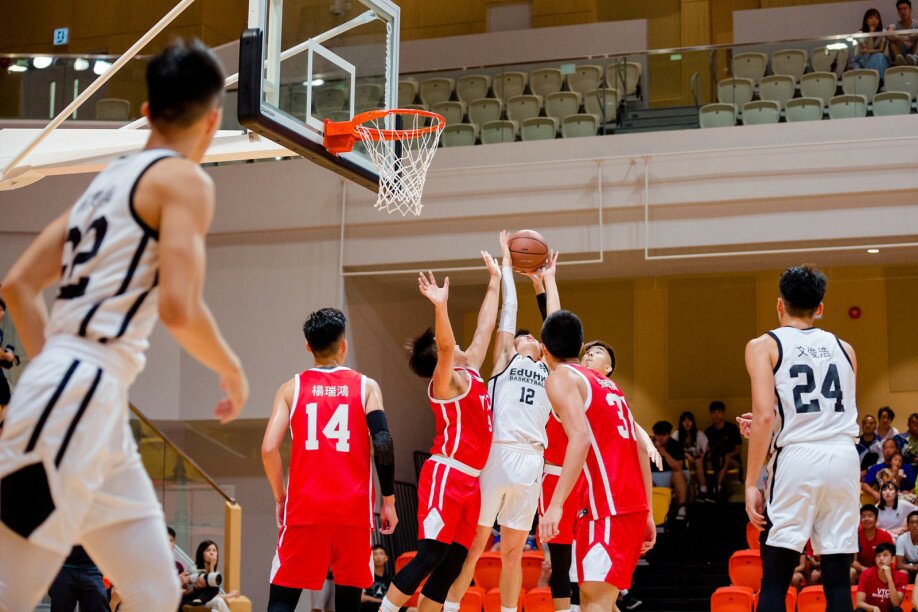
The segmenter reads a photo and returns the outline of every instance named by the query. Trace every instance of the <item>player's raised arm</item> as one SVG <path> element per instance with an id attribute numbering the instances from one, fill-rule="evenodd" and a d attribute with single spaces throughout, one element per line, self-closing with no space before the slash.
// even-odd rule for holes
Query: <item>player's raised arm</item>
<path id="1" fill-rule="evenodd" d="M 554 251 L 550 251 L 545 265 L 541 268 L 535 271 L 526 273 L 532 280 L 540 313 L 544 321 L 550 313 L 560 309 L 560 302 L 555 279 L 556 264 L 558 256 L 558 252 Z M 551 278 L 550 282 L 553 290 L 552 306 L 553 310 L 549 310 L 549 299 L 547 287 L 545 280 L 546 273 L 550 274 Z"/>
<path id="2" fill-rule="evenodd" d="M 455 338 L 448 315 L 449 278 L 445 276 L 442 287 L 438 286 L 433 273 L 429 271 L 426 277 L 423 272 L 419 274 L 419 291 L 432 302 L 435 309 L 435 326 L 434 333 L 437 350 L 437 362 L 431 380 L 431 390 L 434 397 L 440 399 L 447 399 L 460 394 L 465 390 L 465 381 L 454 371 L 453 360 L 456 347 Z"/>
<path id="3" fill-rule="evenodd" d="M 145 215 L 153 228 L 159 226 L 159 312 L 162 322 L 180 345 L 197 360 L 220 376 L 220 387 L 227 395 L 216 407 L 214 416 L 224 423 L 233 420 L 240 412 L 248 396 L 248 384 L 239 359 L 224 340 L 203 297 L 203 284 L 205 268 L 205 237 L 212 218 L 214 206 L 214 186 L 209 177 L 195 164 L 187 160 L 177 158 L 164 160 L 152 167 L 138 184 L 135 198 L 138 214 Z"/>
<path id="4" fill-rule="evenodd" d="M 745 488 L 746 510 L 751 522 L 759 528 L 765 528 L 763 493 L 757 488 L 757 481 L 767 456 L 772 430 L 774 416 L 775 388 L 773 368 L 777 360 L 777 346 L 770 336 L 764 335 L 750 341 L 746 347 L 745 356 L 746 366 L 750 377 L 752 396 L 752 418 L 750 426 L 749 444 Z"/>
<path id="5" fill-rule="evenodd" d="M 561 309 L 559 294 L 556 283 L 556 266 L 559 252 L 552 250 L 542 271 L 542 280 L 546 296 L 546 310 L 548 316 Z"/>
<path id="6" fill-rule="evenodd" d="M 8 309 L 26 352 L 33 358 L 42 350 L 45 340 L 45 329 L 48 319 L 48 310 L 41 295 L 42 291 L 60 278 L 62 256 L 69 211 L 62 214 L 43 230 L 14 264 L 0 285 L 0 293 L 6 302 Z"/>
<path id="7" fill-rule="evenodd" d="M 382 496 L 382 504 L 380 512 L 381 524 L 380 533 L 389 534 L 393 533 L 398 522 L 394 493 L 394 447 L 383 406 L 381 390 L 377 382 L 369 377 L 365 377 L 367 391 L 366 410 L 366 418 L 372 441 L 374 462 Z"/>
<path id="8" fill-rule="evenodd" d="M 280 447 L 289 428 L 290 420 L 290 410 L 294 400 L 293 397 L 295 385 L 294 379 L 290 379 L 279 388 L 275 395 L 272 411 L 263 439 L 261 450 L 262 460 L 266 476 L 272 489 L 276 505 L 276 517 L 278 529 L 283 527 L 286 490 L 282 458 L 280 452 Z"/>
<path id="9" fill-rule="evenodd" d="M 501 281 L 501 268 L 488 252 L 481 252 L 490 276 L 486 295 L 480 308 L 475 331 L 471 342 L 466 351 L 466 357 L 469 365 L 478 371 L 484 361 L 496 323 L 499 293 Z"/>
<path id="10" fill-rule="evenodd" d="M 500 234 L 500 243 L 502 251 L 501 278 L 502 302 L 493 351 L 493 371 L 496 375 L 506 367 L 513 355 L 518 306 L 516 289 L 513 277 L 513 272 L 507 234 L 506 230 L 502 230 Z"/>

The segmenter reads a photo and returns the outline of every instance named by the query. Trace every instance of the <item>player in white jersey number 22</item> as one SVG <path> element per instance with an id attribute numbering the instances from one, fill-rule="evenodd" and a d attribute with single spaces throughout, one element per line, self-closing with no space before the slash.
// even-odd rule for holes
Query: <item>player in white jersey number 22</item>
<path id="1" fill-rule="evenodd" d="M 788 268 L 780 277 L 777 311 L 781 326 L 747 343 L 745 360 L 752 384 L 752 414 L 739 419 L 750 437 L 745 492 L 747 512 L 751 522 L 761 529 L 763 571 L 758 612 L 783 612 L 785 599 L 794 569 L 808 539 L 821 559 L 827 611 L 840 612 L 853 610 L 848 577 L 851 558 L 858 549 L 859 460 L 855 445 L 858 429 L 855 396 L 856 357 L 851 346 L 830 333 L 813 326 L 822 313 L 827 280 L 819 270 L 805 266 Z M 767 493 L 757 489 L 757 479 L 771 447 Z"/>
<path id="2" fill-rule="evenodd" d="M 144 352 L 157 315 L 183 348 L 218 375 L 227 397 L 219 402 L 214 415 L 225 423 L 237 416 L 248 395 L 248 386 L 238 359 L 224 341 L 201 295 L 204 277 L 204 241 L 214 208 L 214 185 L 198 166 L 220 121 L 224 77 L 218 60 L 200 42 L 176 44 L 149 61 L 147 71 L 149 100 L 142 109 L 152 125 L 145 150 L 117 159 L 98 175 L 75 205 L 45 228 L 6 275 L 1 288 L 26 350 L 33 358 L 12 396 L 0 446 L 0 610 L 31 610 L 38 604 L 74 544 L 81 544 L 122 595 L 124 611 L 172 612 L 178 608 L 180 592 L 161 507 L 141 462 L 128 422 L 128 387 L 145 364 Z M 59 290 L 49 317 L 41 291 L 59 281 Z"/>

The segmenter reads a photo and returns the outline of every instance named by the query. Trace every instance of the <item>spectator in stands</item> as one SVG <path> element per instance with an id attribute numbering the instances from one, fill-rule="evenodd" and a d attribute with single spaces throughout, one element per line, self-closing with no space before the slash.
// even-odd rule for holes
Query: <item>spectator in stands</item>
<path id="1" fill-rule="evenodd" d="M 809 573 L 807 580 L 807 585 L 816 585 L 821 584 L 822 580 L 821 571 L 821 557 L 815 554 L 812 548 L 811 542 L 808 539 L 804 549 L 804 553 L 807 558 L 807 562 Z"/>
<path id="2" fill-rule="evenodd" d="M 872 36 L 858 39 L 858 44 L 855 49 L 855 55 L 852 61 L 853 67 L 861 69 L 872 69 L 877 70 L 881 79 L 884 77 L 885 71 L 889 66 L 889 59 L 887 55 L 887 39 L 883 36 Z M 882 32 L 883 26 L 879 10 L 872 8 L 866 11 L 863 18 L 861 33 Z"/>
<path id="3" fill-rule="evenodd" d="M 918 511 L 913 511 L 907 515 L 907 531 L 899 536 L 896 540 L 896 545 L 897 567 L 902 570 L 907 571 L 913 580 L 918 572 Z"/>
<path id="4" fill-rule="evenodd" d="M 739 428 L 734 424 L 724 420 L 725 406 L 722 401 L 713 401 L 709 407 L 712 424 L 704 432 L 708 440 L 708 449 L 705 455 L 705 463 L 706 469 L 712 476 L 708 484 L 712 492 L 723 496 L 722 486 L 727 473 L 732 469 L 741 469 L 740 456 L 742 445 L 742 441 Z"/>
<path id="5" fill-rule="evenodd" d="M 881 499 L 878 505 L 878 527 L 887 531 L 896 538 L 907 530 L 906 517 L 918 509 L 917 507 L 908 501 L 899 498 L 899 488 L 895 482 L 887 482 L 880 486 Z"/>
<path id="6" fill-rule="evenodd" d="M 226 600 L 237 597 L 239 592 L 221 593 L 220 587 L 208 582 L 208 575 L 218 573 L 219 550 L 216 543 L 206 539 L 198 545 L 195 558 L 196 569 L 194 573 L 193 588 L 190 594 L 184 595 L 181 601 L 182 605 L 203 605 L 208 608 L 220 612 L 230 612 Z"/>
<path id="7" fill-rule="evenodd" d="M 663 468 L 659 468 L 651 461 L 651 469 L 653 486 L 671 488 L 675 494 L 676 504 L 673 510 L 673 517 L 679 521 L 684 521 L 686 517 L 686 511 L 688 471 L 684 469 L 684 462 L 685 456 L 682 444 L 671 437 L 673 427 L 668 421 L 658 421 L 652 427 L 654 445 L 663 458 Z"/>
<path id="8" fill-rule="evenodd" d="M 75 546 L 65 560 L 61 569 L 49 589 L 49 596 L 51 600 L 50 612 L 74 612 L 78 603 L 80 611 L 95 612 L 109 609 L 109 596 L 103 581 L 102 574 L 82 546 Z"/>
<path id="9" fill-rule="evenodd" d="M 884 461 L 868 469 L 861 487 L 863 492 L 869 494 L 879 503 L 880 497 L 879 489 L 877 485 L 879 473 L 884 469 L 889 469 L 891 477 L 894 464 L 899 465 L 900 460 L 893 459 L 897 455 L 901 456 L 898 450 L 898 445 L 894 439 L 888 439 L 883 441 L 882 448 Z M 900 479 L 899 484 L 899 489 L 911 491 L 915 486 L 915 471 L 906 464 L 902 464 L 896 471 Z M 902 474 L 898 474 L 901 469 Z"/>
<path id="10" fill-rule="evenodd" d="M 918 36 L 911 34 L 909 35 L 889 36 L 889 49 L 890 57 L 895 65 L 918 65 Z M 918 22 L 912 18 L 912 5 L 911 0 L 896 0 L 896 9 L 900 19 L 887 26 L 887 31 L 909 30 L 918 29 Z"/>
<path id="11" fill-rule="evenodd" d="M 791 587 L 798 591 L 807 586 L 806 577 L 808 572 L 807 569 L 808 563 L 806 554 L 804 552 L 800 557 L 798 566 L 794 568 L 794 572 L 791 581 Z"/>
<path id="12" fill-rule="evenodd" d="M 707 500 L 708 492 L 704 469 L 703 457 L 708 447 L 708 441 L 704 432 L 698 431 L 695 418 L 692 412 L 686 411 L 680 415 L 678 428 L 673 434 L 673 438 L 681 444 L 692 476 L 696 478 L 701 498 Z"/>
<path id="13" fill-rule="evenodd" d="M 388 565 L 389 557 L 385 548 L 381 545 L 377 544 L 372 547 L 372 555 L 374 567 L 374 579 L 373 583 L 369 588 L 365 589 L 361 595 L 361 603 L 360 612 L 378 612 L 381 603 L 391 582 L 391 577 L 388 571 Z"/>
<path id="14" fill-rule="evenodd" d="M 183 597 L 188 594 L 190 594 L 194 587 L 190 578 L 190 577 L 183 564 L 177 560 L 175 560 L 176 569 L 178 574 L 182 589 L 182 593 Z M 170 549 L 174 553 L 176 542 L 176 533 L 174 529 L 168 526 L 167 527 L 167 533 Z"/>
<path id="15" fill-rule="evenodd" d="M 890 534 L 884 530 L 877 527 L 878 508 L 872 504 L 864 504 L 860 510 L 860 525 L 858 533 L 859 550 L 851 567 L 851 583 L 856 585 L 863 571 L 876 565 L 876 547 L 882 543 L 893 544 L 893 540 Z"/>
<path id="16" fill-rule="evenodd" d="M 895 548 L 892 544 L 879 544 L 876 548 L 876 565 L 865 570 L 859 580 L 857 590 L 857 609 L 875 612 L 886 612 L 901 611 L 901 605 L 904 600 L 904 593 L 909 579 L 905 572 L 891 569 Z"/>
<path id="17" fill-rule="evenodd" d="M 11 388 L 3 369 L 9 369 L 16 363 L 16 356 L 11 349 L 13 347 L 4 348 L 3 342 L 4 338 L 4 333 L 2 325 L 6 312 L 6 303 L 0 298 L 0 431 L 1 431 L 7 405 L 11 397 Z"/>
<path id="18" fill-rule="evenodd" d="M 891 408 L 887 406 L 879 408 L 878 415 L 878 419 L 877 434 L 882 441 L 893 438 L 899 434 L 898 430 L 891 425 L 895 418 L 895 414 Z"/>
<path id="19" fill-rule="evenodd" d="M 911 466 L 914 470 L 918 465 L 918 413 L 912 413 L 908 419 L 908 427 L 907 431 L 896 436 L 896 440 L 900 451 L 903 455 L 904 462 Z"/>
<path id="20" fill-rule="evenodd" d="M 863 417 L 861 434 L 856 445 L 861 463 L 862 472 L 880 462 L 882 455 L 882 441 L 880 437 L 876 432 L 877 428 L 877 421 L 873 415 L 868 414 Z"/>

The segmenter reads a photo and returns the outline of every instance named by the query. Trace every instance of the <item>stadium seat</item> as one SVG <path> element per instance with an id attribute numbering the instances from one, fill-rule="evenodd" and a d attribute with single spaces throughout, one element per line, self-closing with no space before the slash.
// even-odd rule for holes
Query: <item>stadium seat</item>
<path id="1" fill-rule="evenodd" d="M 737 54 L 733 57 L 732 64 L 732 76 L 735 78 L 747 78 L 753 80 L 755 84 L 764 76 L 768 62 L 768 58 L 766 54 L 758 52 L 746 52 Z"/>
<path id="2" fill-rule="evenodd" d="M 750 522 L 746 524 L 745 536 L 746 534 L 746 541 L 750 550 L 760 550 L 760 539 L 761 532 Z"/>
<path id="3" fill-rule="evenodd" d="M 641 79 L 642 67 L 640 63 L 636 62 L 630 62 L 614 61 L 606 67 L 605 76 L 607 86 L 620 92 L 625 96 L 635 95 Z"/>
<path id="4" fill-rule="evenodd" d="M 711 612 L 752 612 L 753 606 L 754 595 L 751 589 L 747 587 L 737 586 L 719 587 L 712 595 L 711 600 Z"/>
<path id="5" fill-rule="evenodd" d="M 524 551 L 522 557 L 521 563 L 522 573 L 522 586 L 523 590 L 528 591 L 535 589 L 542 574 L 542 564 L 544 560 L 543 553 L 536 551 Z"/>
<path id="6" fill-rule="evenodd" d="M 894 66 L 886 70 L 884 77 L 885 91 L 900 91 L 908 93 L 911 100 L 915 100 L 918 95 L 918 67 L 914 66 Z"/>
<path id="7" fill-rule="evenodd" d="M 603 70 L 601 66 L 595 65 L 577 65 L 574 72 L 568 75 L 566 78 L 569 90 L 578 92 L 582 96 L 589 92 L 597 89 L 603 77 Z"/>
<path id="8" fill-rule="evenodd" d="M 465 113 L 465 104 L 460 101 L 443 101 L 435 104 L 431 106 L 430 110 L 435 113 L 442 115 L 446 121 L 447 125 L 455 123 L 462 123 Z"/>
<path id="9" fill-rule="evenodd" d="M 771 75 L 763 78 L 759 85 L 759 96 L 762 101 L 773 101 L 779 103 L 779 110 L 784 108 L 787 102 L 794 97 L 795 89 L 795 82 L 793 77 L 788 75 Z"/>
<path id="10" fill-rule="evenodd" d="M 848 56 L 848 52 L 847 48 L 835 50 L 823 46 L 813 50 L 811 54 L 811 65 L 814 71 L 821 72 L 832 72 L 839 76 L 843 73 L 847 65 Z"/>
<path id="11" fill-rule="evenodd" d="M 542 100 L 539 96 L 533 95 L 518 95 L 510 98 L 505 102 L 507 119 L 521 123 L 528 119 L 539 116 L 542 104 Z"/>
<path id="12" fill-rule="evenodd" d="M 900 607 L 902 608 L 903 612 L 910 612 L 914 609 L 912 605 L 912 601 L 914 588 L 914 584 L 908 584 L 906 587 L 904 599 Z"/>
<path id="13" fill-rule="evenodd" d="M 804 75 L 801 79 L 800 86 L 801 96 L 809 98 L 818 98 L 822 100 L 823 107 L 825 107 L 830 99 L 836 94 L 837 86 L 837 79 L 834 73 L 830 72 L 813 72 Z"/>
<path id="14" fill-rule="evenodd" d="M 862 491 L 860 494 L 860 505 L 869 504 L 877 504 L 877 501 L 869 493 Z"/>
<path id="15" fill-rule="evenodd" d="M 488 590 L 485 597 L 484 610 L 486 612 L 501 612 L 501 598 L 499 588 L 493 588 Z M 518 612 L 522 612 L 525 598 L 525 593 L 521 590 L 517 608 Z"/>
<path id="16" fill-rule="evenodd" d="M 799 49 L 786 49 L 773 52 L 771 59 L 771 67 L 773 75 L 785 75 L 793 77 L 794 81 L 799 81 L 806 69 L 808 57 L 806 51 Z"/>
<path id="17" fill-rule="evenodd" d="M 751 550 L 738 550 L 730 558 L 728 564 L 728 572 L 732 585 L 737 586 L 745 586 L 751 588 L 754 592 L 758 592 L 761 584 L 762 568 L 762 563 L 759 551 Z"/>
<path id="18" fill-rule="evenodd" d="M 459 100 L 468 103 L 475 99 L 486 98 L 491 86 L 491 77 L 487 75 L 466 75 L 458 79 L 456 83 L 456 93 Z"/>
<path id="19" fill-rule="evenodd" d="M 398 106 L 401 108 L 405 108 L 414 103 L 419 90 L 419 85 L 417 81 L 410 79 L 400 79 L 398 85 Z"/>
<path id="20" fill-rule="evenodd" d="M 401 554 L 395 561 L 395 569 L 396 573 L 400 572 L 408 563 L 416 557 L 417 551 L 409 551 Z"/>
<path id="21" fill-rule="evenodd" d="M 842 89 L 844 94 L 865 96 L 868 98 L 872 97 L 878 90 L 879 84 L 879 75 L 878 71 L 871 69 L 858 69 L 846 71 L 842 76 Z"/>
<path id="22" fill-rule="evenodd" d="M 864 95 L 838 95 L 829 100 L 829 118 L 834 119 L 865 117 L 867 108 L 867 97 Z"/>
<path id="23" fill-rule="evenodd" d="M 524 93 L 529 77 L 526 72 L 508 71 L 494 76 L 492 82 L 493 91 L 495 96 L 505 102 L 510 98 Z"/>
<path id="24" fill-rule="evenodd" d="M 443 130 L 440 140 L 443 147 L 467 146 L 474 145 L 477 139 L 478 127 L 475 125 L 467 123 L 459 123 L 457 124 L 448 124 Z"/>
<path id="25" fill-rule="evenodd" d="M 724 127 L 736 125 L 736 107 L 732 104 L 716 103 L 702 106 L 699 110 L 699 123 L 702 128 Z"/>
<path id="26" fill-rule="evenodd" d="M 475 584 L 483 589 L 487 592 L 498 587 L 499 583 L 499 577 L 501 566 L 500 552 L 485 551 L 479 558 L 474 569 L 473 574 Z"/>
<path id="27" fill-rule="evenodd" d="M 420 83 L 419 94 L 422 102 L 427 105 L 431 106 L 437 103 L 446 101 L 451 99 L 455 83 L 453 78 L 435 77 L 426 79 Z"/>
<path id="28" fill-rule="evenodd" d="M 597 135 L 599 124 L 599 119 L 594 115 L 586 113 L 576 113 L 578 114 L 568 115 L 562 119 L 561 131 L 564 138 L 583 137 L 593 136 Z"/>
<path id="29" fill-rule="evenodd" d="M 524 141 L 541 140 L 554 139 L 557 133 L 559 124 L 556 118 L 549 117 L 535 117 L 521 122 L 521 139 Z"/>
<path id="30" fill-rule="evenodd" d="M 460 604 L 460 612 L 482 612 L 484 606 L 484 602 L 486 594 L 483 588 L 475 586 L 470 586 L 467 590 Z"/>
<path id="31" fill-rule="evenodd" d="M 808 97 L 794 98 L 788 102 L 785 109 L 785 117 L 788 122 L 823 120 L 823 102 L 820 98 Z"/>
<path id="32" fill-rule="evenodd" d="M 98 100 L 95 104 L 95 120 L 126 121 L 130 119 L 130 101 L 125 99 L 111 98 L 105 98 Z"/>
<path id="33" fill-rule="evenodd" d="M 525 612 L 554 612 L 554 607 L 550 588 L 543 587 L 541 588 L 534 588 L 526 592 L 524 607 Z"/>
<path id="34" fill-rule="evenodd" d="M 530 75 L 529 82 L 530 88 L 533 94 L 538 95 L 545 99 L 551 94 L 560 92 L 563 84 L 563 79 L 560 69 L 554 68 L 545 68 L 533 71 Z"/>
<path id="35" fill-rule="evenodd" d="M 851 588 L 851 593 L 852 603 L 855 607 L 857 604 L 857 597 L 858 585 L 852 585 Z"/>
<path id="36" fill-rule="evenodd" d="M 547 116 L 553 117 L 561 123 L 565 117 L 578 113 L 581 105 L 581 97 L 578 92 L 555 92 L 545 98 L 545 111 Z"/>
<path id="37" fill-rule="evenodd" d="M 873 98 L 872 108 L 874 116 L 907 115 L 911 113 L 911 101 L 908 93 L 899 91 L 888 91 L 876 94 Z"/>
<path id="38" fill-rule="evenodd" d="M 382 104 L 383 86 L 377 83 L 364 83 L 357 86 L 355 90 L 355 107 L 362 107 L 372 105 L 373 108 L 381 108 Z"/>
<path id="39" fill-rule="evenodd" d="M 754 89 L 754 83 L 752 79 L 744 78 L 729 78 L 718 81 L 717 88 L 717 92 L 718 102 L 724 104 L 732 104 L 739 108 L 753 99 Z"/>
<path id="40" fill-rule="evenodd" d="M 797 603 L 797 591 L 795 587 L 790 587 L 785 598 L 785 612 L 795 612 Z M 757 609 L 760 593 L 756 593 L 754 597 L 754 609 Z"/>
<path id="41" fill-rule="evenodd" d="M 671 503 L 672 495 L 672 490 L 667 487 L 652 487 L 653 516 L 655 525 L 663 525 L 668 514 Z"/>
<path id="42" fill-rule="evenodd" d="M 482 126 L 488 122 L 500 120 L 503 107 L 503 105 L 500 99 L 494 98 L 481 98 L 470 102 L 468 108 L 468 114 L 470 122 Z"/>
<path id="43" fill-rule="evenodd" d="M 771 124 L 778 123 L 780 119 L 780 105 L 777 101 L 769 100 L 759 100 L 746 103 L 743 107 L 742 111 L 743 125 Z"/>
<path id="44" fill-rule="evenodd" d="M 607 124 L 616 122 L 618 108 L 620 99 L 618 89 L 601 88 L 586 93 L 584 99 L 584 105 L 586 112 L 600 117 L 600 123 Z"/>
<path id="45" fill-rule="evenodd" d="M 507 120 L 496 120 L 494 121 L 489 121 L 481 125 L 480 132 L 480 139 L 482 144 L 490 144 L 512 142 L 516 141 L 516 134 L 520 128 L 518 122 Z"/>
<path id="46" fill-rule="evenodd" d="M 798 594 L 797 599 L 797 612 L 826 612 L 826 602 L 822 585 L 804 587 Z"/>

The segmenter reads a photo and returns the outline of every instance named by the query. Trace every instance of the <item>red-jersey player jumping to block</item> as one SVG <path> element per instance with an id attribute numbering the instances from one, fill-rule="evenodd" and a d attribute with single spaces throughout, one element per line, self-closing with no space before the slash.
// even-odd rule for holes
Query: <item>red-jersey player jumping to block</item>
<path id="1" fill-rule="evenodd" d="M 294 612 L 302 589 L 321 589 L 330 566 L 336 583 L 335 600 L 337 610 L 358 610 L 361 591 L 373 583 L 371 531 L 375 523 L 370 451 L 371 444 L 383 501 L 380 512 L 383 534 L 392 533 L 397 523 L 394 496 L 394 454 L 378 382 L 344 366 L 347 354 L 346 317 L 338 308 L 324 308 L 309 315 L 303 327 L 307 350 L 314 355 L 315 366 L 293 377 L 278 389 L 262 446 L 264 468 L 277 504 L 278 544 L 271 571 L 268 609 L 272 612 Z M 289 477 L 286 488 L 279 448 L 289 428 L 292 437 Z"/>
<path id="2" fill-rule="evenodd" d="M 578 359 L 583 340 L 583 331 L 579 318 L 569 311 L 561 310 L 549 315 L 542 327 L 543 354 L 551 372 L 546 383 L 546 390 L 553 408 L 559 415 L 568 440 L 561 472 L 550 504 L 543 515 L 540 530 L 543 539 L 550 540 L 557 535 L 565 501 L 572 490 L 582 469 L 587 482 L 587 493 L 584 499 L 587 515 L 578 522 L 575 547 L 577 570 L 581 593 L 581 609 L 587 612 L 617 610 L 615 603 L 619 590 L 628 588 L 640 554 L 654 542 L 656 533 L 649 511 L 652 493 L 649 453 L 645 443 L 637 436 L 633 418 L 624 396 L 613 381 L 579 364 Z"/>
<path id="3" fill-rule="evenodd" d="M 476 531 L 480 508 L 479 475 L 488 458 L 492 438 L 491 403 L 485 382 L 478 371 L 485 357 L 496 322 L 501 274 L 500 268 L 488 253 L 481 252 L 491 276 L 487 292 L 479 313 L 477 325 L 471 344 L 464 352 L 456 345 L 447 310 L 449 279 L 440 288 L 431 273 L 419 275 L 419 291 L 433 303 L 435 310 L 435 331 L 428 330 L 412 343 L 409 364 L 414 372 L 423 378 L 431 378 L 428 394 L 436 422 L 436 432 L 430 458 L 421 471 L 418 488 L 418 551 L 416 557 L 396 575 L 380 607 L 380 612 L 397 612 L 429 574 L 419 602 L 419 611 L 440 610 L 450 587 L 459 575 Z"/>

